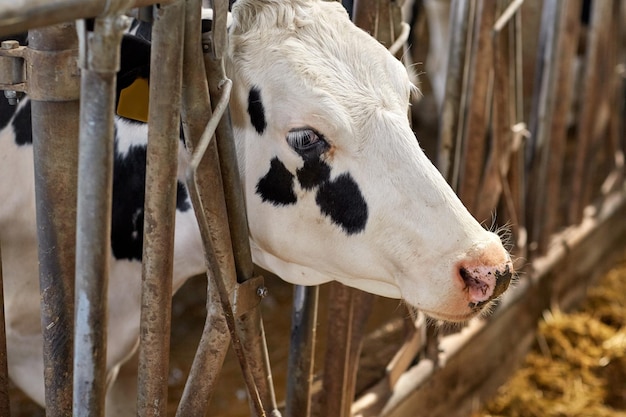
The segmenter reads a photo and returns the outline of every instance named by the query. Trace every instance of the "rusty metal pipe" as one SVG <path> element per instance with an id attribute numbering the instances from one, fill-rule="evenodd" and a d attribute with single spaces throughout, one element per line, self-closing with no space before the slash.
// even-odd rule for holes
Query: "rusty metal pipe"
<path id="1" fill-rule="evenodd" d="M 287 387 L 285 417 L 309 417 L 311 412 L 311 393 L 313 374 L 317 317 L 319 293 L 319 286 L 306 287 L 297 285 L 294 289 L 291 331 L 291 340 L 288 363 L 287 376 L 288 383 Z"/>
<path id="2" fill-rule="evenodd" d="M 75 79 L 75 97 L 70 98 L 64 97 L 62 101 L 39 100 L 32 98 L 32 123 L 35 172 L 36 210 L 39 250 L 39 271 L 41 298 L 41 314 L 44 349 L 44 373 L 47 416 L 71 416 L 72 400 L 73 315 L 74 295 L 73 286 L 75 273 L 76 197 L 78 126 L 79 103 L 78 98 L 78 79 Z M 34 54 L 39 60 L 28 63 L 39 72 L 40 78 L 59 79 L 61 73 L 71 70 L 54 64 L 55 55 L 70 53 L 77 55 L 77 39 L 74 24 L 64 24 L 29 32 L 29 48 L 42 53 Z"/>
<path id="3" fill-rule="evenodd" d="M 86 37 L 87 51 L 82 52 L 81 109 L 79 147 L 78 203 L 77 212 L 75 303 L 76 309 L 74 357 L 74 384 L 73 407 L 74 416 L 104 416 L 104 409 L 106 389 L 106 361 L 107 299 L 110 247 L 114 139 L 115 76 L 120 64 L 120 44 L 127 19 L 119 16 L 98 17 L 93 34 L 83 32 Z"/>
<path id="4" fill-rule="evenodd" d="M 151 5 L 156 3 L 165 4 L 169 3 L 173 0 L 164 0 L 160 1 L 154 0 L 57 0 L 53 2 L 49 0 L 19 0 L 17 1 L 3 1 L 0 11 L 0 36 L 24 32 L 30 29 L 53 25 L 84 18 L 94 17 L 133 8 Z"/>
<path id="5" fill-rule="evenodd" d="M 329 344 L 326 349 L 323 380 L 324 401 L 322 415 L 329 417 L 349 417 L 352 403 L 354 399 L 359 358 L 364 335 L 365 323 L 371 311 L 374 296 L 370 294 L 345 286 L 337 282 L 330 283 L 329 305 L 328 340 L 335 340 L 335 343 Z"/>
<path id="6" fill-rule="evenodd" d="M 181 79 L 182 67 L 182 50 L 185 2 L 180 1 L 155 8 L 155 21 L 152 33 L 151 72 L 144 222 L 144 239 L 142 273 L 142 307 L 141 311 L 138 392 L 138 416 L 165 416 L 167 412 L 167 383 L 169 371 L 169 349 L 171 314 L 174 233 L 177 185 L 177 163 L 180 128 Z"/>

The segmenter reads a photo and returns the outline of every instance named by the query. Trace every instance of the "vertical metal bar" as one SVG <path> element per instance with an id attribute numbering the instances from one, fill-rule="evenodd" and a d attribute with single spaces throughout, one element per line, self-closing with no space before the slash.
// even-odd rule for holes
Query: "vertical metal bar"
<path id="1" fill-rule="evenodd" d="M 169 360 L 173 259 L 173 248 L 177 183 L 177 163 L 180 129 L 182 50 L 185 2 L 180 1 L 155 7 L 155 21 L 152 34 L 151 72 L 145 202 L 141 324 L 140 328 L 138 416 L 165 416 L 167 411 L 167 387 Z"/>
<path id="2" fill-rule="evenodd" d="M 437 165 L 439 169 L 451 185 L 456 189 L 456 183 L 454 173 L 454 166 L 457 152 L 460 145 L 457 139 L 457 134 L 460 125 L 458 116 L 461 106 L 461 98 L 466 57 L 466 47 L 469 30 L 468 26 L 472 16 L 471 10 L 474 2 L 470 2 L 459 0 L 453 0 L 451 6 L 450 39 L 448 65 L 446 76 L 445 95 L 441 110 L 439 142 L 438 146 Z"/>
<path id="3" fill-rule="evenodd" d="M 608 30 L 611 26 L 612 14 L 616 2 L 610 1 L 593 1 L 591 7 L 591 20 L 588 32 L 587 50 L 584 65 L 586 69 L 583 79 L 582 93 L 580 97 L 581 108 L 577 118 L 579 122 L 577 132 L 577 152 L 575 164 L 575 174 L 572 186 L 572 192 L 569 216 L 569 222 L 578 223 L 582 218 L 584 207 L 591 201 L 590 184 L 590 178 L 593 177 L 592 164 L 595 157 L 594 140 L 594 132 L 601 96 L 604 92 L 602 87 L 606 82 L 605 64 L 601 63 L 607 48 L 606 40 L 609 35 Z"/>
<path id="4" fill-rule="evenodd" d="M 2 260 L 1 247 L 0 250 L 0 415 L 5 416 L 10 416 L 10 405 L 8 388 L 9 384 L 7 360 L 7 353 L 6 338 L 5 321 L 4 304 L 3 283 Z"/>
<path id="5" fill-rule="evenodd" d="M 493 84 L 491 144 L 485 167 L 480 191 L 476 203 L 475 216 L 482 221 L 488 220 L 490 216 L 496 211 L 503 189 L 504 178 L 509 171 L 512 130 L 511 132 L 513 114 L 510 110 L 510 104 L 512 100 L 510 77 L 511 51 L 509 39 L 510 28 L 508 25 L 505 30 L 494 33 L 493 57 L 494 73 Z M 504 9 L 501 0 L 492 5 L 499 12 Z"/>
<path id="6" fill-rule="evenodd" d="M 221 368 L 228 349 L 231 338 L 221 305 L 218 289 L 209 276 L 207 287 L 207 315 L 203 331 L 176 415 L 181 417 L 206 415 L 211 397 L 218 379 Z M 192 151 L 202 136 L 205 127 L 211 117 L 211 111 L 201 40 L 201 25 L 200 12 L 201 0 L 188 0 L 185 13 L 185 28 L 182 100 L 182 119 L 187 145 Z M 222 187 L 220 182 L 211 182 L 211 178 L 220 178 L 219 168 L 215 153 L 208 151 L 198 169 L 198 181 L 204 182 L 198 191 L 213 195 L 205 200 L 219 204 L 220 200 L 214 187 Z M 201 201 L 193 201 L 196 212 L 202 209 Z M 224 261 L 219 266 L 226 274 L 226 266 L 233 263 Z M 228 245 L 229 236 L 219 239 Z M 191 193 L 192 199 L 197 194 Z M 196 215 L 201 220 L 202 214 Z"/>
<path id="7" fill-rule="evenodd" d="M 73 408 L 74 416 L 104 416 L 104 409 L 106 389 L 107 297 L 110 249 L 114 129 L 115 79 L 120 63 L 120 44 L 126 19 L 119 16 L 97 18 L 93 33 L 84 33 L 87 37 L 87 51 L 82 52 L 81 109 L 79 145 L 79 173 L 78 184 L 76 278 L 75 296 L 76 314 L 75 328 L 74 385 Z"/>
<path id="8" fill-rule="evenodd" d="M 331 282 L 330 289 L 328 339 L 336 342 L 328 344 L 325 359 L 323 380 L 324 402 L 322 415 L 328 417 L 348 417 L 355 394 L 356 382 L 356 375 L 358 368 L 358 361 L 364 332 L 365 322 L 371 310 L 373 295 L 347 287 L 337 282 Z"/>
<path id="9" fill-rule="evenodd" d="M 533 101 L 529 121 L 530 139 L 528 161 L 530 169 L 530 184 L 527 192 L 528 202 L 527 221 L 529 237 L 529 242 L 536 242 L 539 231 L 535 229 L 538 214 L 536 208 L 542 202 L 545 195 L 545 177 L 542 173 L 541 164 L 548 145 L 547 140 L 547 126 L 549 126 L 552 114 L 550 111 L 554 98 L 550 93 L 550 76 L 554 62 L 554 52 L 558 11 L 561 3 L 555 0 L 548 0 L 543 3 L 539 40 L 539 49 L 537 53 L 537 63 L 536 78 L 534 86 Z"/>
<path id="10" fill-rule="evenodd" d="M 253 266 L 249 243 L 249 234 L 236 151 L 229 114 L 227 111 L 218 124 L 216 132 L 217 150 L 226 206 L 229 220 L 228 226 L 231 237 L 231 246 L 237 282 L 242 283 L 253 278 Z M 246 360 L 250 362 L 250 368 L 255 384 L 255 389 L 267 415 L 275 415 L 277 408 L 264 330 L 259 306 L 236 318 L 240 338 L 246 353 Z M 226 20 L 220 20 L 213 34 L 213 54 L 206 53 L 204 57 L 212 105 L 215 106 L 220 95 L 220 85 L 226 77 L 223 58 L 225 47 Z M 224 0 L 214 2 L 214 16 L 227 16 L 228 2 Z"/>
<path id="11" fill-rule="evenodd" d="M 32 99 L 32 117 L 35 176 L 36 206 L 39 253 L 42 328 L 44 341 L 44 373 L 47 416 L 66 417 L 71 414 L 72 402 L 73 313 L 74 297 L 73 285 L 75 272 L 76 202 L 76 186 L 79 102 L 77 87 L 75 97 L 64 97 L 57 101 Z M 43 52 L 42 56 L 50 58 L 57 52 L 77 51 L 77 39 L 74 24 L 64 24 L 29 32 L 29 48 Z M 45 72 L 51 81 L 60 78 L 59 73 L 72 70 L 40 61 L 36 67 L 37 71 Z"/>
<path id="12" fill-rule="evenodd" d="M 472 213 L 476 215 L 477 198 L 484 165 L 484 158 L 486 151 L 487 133 L 489 129 L 490 117 L 490 109 L 493 97 L 493 89 L 491 83 L 493 79 L 493 25 L 495 21 L 496 0 L 478 0 L 477 5 L 475 31 L 473 38 L 468 79 L 467 122 L 464 128 L 464 137 L 462 154 L 461 175 L 462 180 L 459 181 L 459 196 Z M 486 220 L 479 217 L 479 221 Z"/>
<path id="13" fill-rule="evenodd" d="M 562 4 L 558 18 L 554 55 L 555 63 L 551 70 L 550 83 L 544 87 L 550 90 L 549 95 L 559 98 L 552 103 L 550 123 L 547 127 L 548 144 L 546 146 L 541 167 L 544 176 L 540 181 L 545 184 L 545 196 L 540 201 L 536 201 L 534 225 L 533 229 L 538 243 L 538 253 L 545 253 L 552 233 L 556 231 L 558 224 L 561 196 L 560 192 L 563 182 L 562 174 L 567 132 L 567 118 L 573 101 L 572 80 L 572 69 L 578 44 L 580 24 L 581 0 L 571 0 Z"/>
<path id="14" fill-rule="evenodd" d="M 319 286 L 306 287 L 297 285 L 294 289 L 291 331 L 291 340 L 287 372 L 287 385 L 285 417 L 309 417 L 311 410 L 311 390 L 313 377 L 314 351 L 317 315 L 319 292 Z"/>

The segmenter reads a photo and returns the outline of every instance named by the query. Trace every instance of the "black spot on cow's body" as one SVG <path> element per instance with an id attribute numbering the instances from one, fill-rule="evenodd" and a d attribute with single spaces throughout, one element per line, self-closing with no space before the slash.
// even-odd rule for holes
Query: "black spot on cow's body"
<path id="1" fill-rule="evenodd" d="M 192 208 L 188 200 L 188 195 L 187 190 L 185 186 L 182 182 L 178 181 L 177 184 L 177 198 L 176 207 L 178 211 L 184 212 Z"/>
<path id="2" fill-rule="evenodd" d="M 146 146 L 132 146 L 125 155 L 120 155 L 116 148 L 114 163 L 112 216 L 111 242 L 113 255 L 118 259 L 142 260 L 143 234 L 143 228 L 145 188 Z"/>
<path id="3" fill-rule="evenodd" d="M 0 90 L 0 130 L 4 129 L 7 125 L 11 119 L 18 106 L 9 104 L 8 100 L 4 96 Z"/>
<path id="4" fill-rule="evenodd" d="M 257 132 L 261 135 L 263 134 L 267 125 L 265 116 L 264 107 L 261 98 L 260 91 L 256 88 L 251 88 L 248 99 L 248 108 L 247 110 L 250 117 L 251 122 Z"/>
<path id="5" fill-rule="evenodd" d="M 115 258 L 141 261 L 142 257 L 145 189 L 146 163 L 146 146 L 144 145 L 130 147 L 127 153 L 123 155 L 118 153 L 116 145 L 114 164 L 112 218 L 111 238 L 112 252 Z M 177 185 L 177 210 L 185 212 L 191 208 L 185 186 L 179 181 Z"/>
<path id="6" fill-rule="evenodd" d="M 320 185 L 316 197 L 316 201 L 322 213 L 330 218 L 333 222 L 341 227 L 349 235 L 355 234 L 364 230 L 368 219 L 368 209 L 367 204 L 357 184 L 353 179 L 349 173 L 340 174 L 335 180 L 325 182 Z"/>
<path id="7" fill-rule="evenodd" d="M 261 197 L 264 202 L 269 202 L 275 205 L 283 205 L 295 204 L 297 199 L 293 189 L 294 185 L 294 176 L 284 165 L 278 158 L 273 158 L 269 170 L 265 176 L 258 181 L 256 188 L 256 193 Z"/>
<path id="8" fill-rule="evenodd" d="M 320 159 L 306 159 L 303 167 L 297 170 L 297 174 L 298 180 L 303 188 L 308 191 L 312 190 L 313 188 L 322 184 L 330 178 L 330 166 Z"/>
<path id="9" fill-rule="evenodd" d="M 28 145 L 32 145 L 32 134 L 31 111 L 31 102 L 29 99 L 18 111 L 15 115 L 12 123 L 15 133 L 15 141 L 17 145 L 21 146 Z"/>

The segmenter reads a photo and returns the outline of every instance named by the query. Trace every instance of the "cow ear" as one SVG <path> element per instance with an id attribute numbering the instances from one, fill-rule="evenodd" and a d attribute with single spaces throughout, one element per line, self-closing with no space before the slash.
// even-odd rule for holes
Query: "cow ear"
<path id="1" fill-rule="evenodd" d="M 122 117 L 147 123 L 148 117 L 149 89 L 150 57 L 150 43 L 132 35 L 124 35 L 121 46 L 121 63 L 117 78 L 116 104 L 117 114 Z"/>

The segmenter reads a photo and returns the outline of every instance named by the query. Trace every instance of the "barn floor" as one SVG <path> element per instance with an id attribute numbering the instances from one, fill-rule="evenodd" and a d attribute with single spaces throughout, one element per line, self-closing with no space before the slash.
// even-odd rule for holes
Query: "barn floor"
<path id="1" fill-rule="evenodd" d="M 558 311 L 545 312 L 544 320 L 540 323 L 536 346 L 527 356 L 522 366 L 498 392 L 497 396 L 473 417 L 626 417 L 626 257 L 603 278 L 598 286 L 590 289 L 588 297 L 579 311 L 567 315 Z"/>

